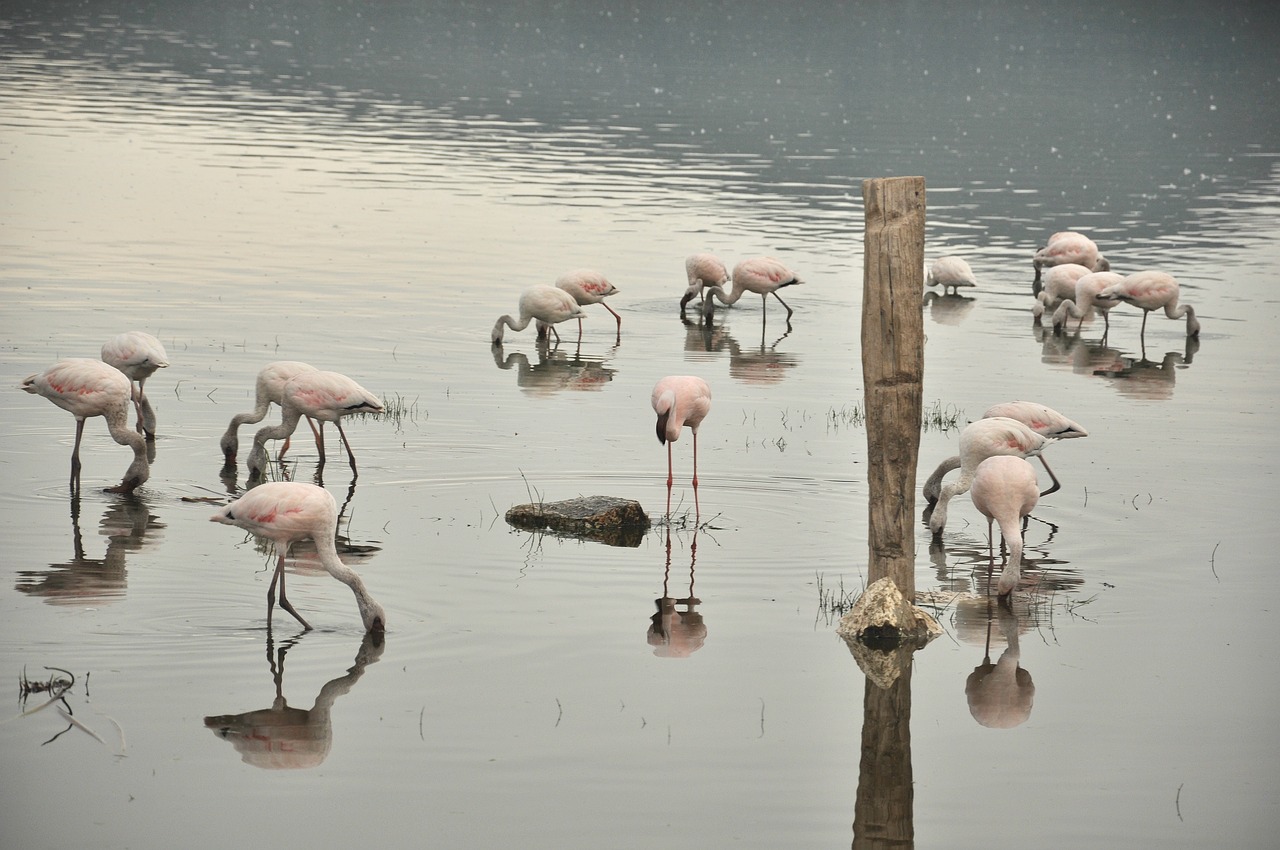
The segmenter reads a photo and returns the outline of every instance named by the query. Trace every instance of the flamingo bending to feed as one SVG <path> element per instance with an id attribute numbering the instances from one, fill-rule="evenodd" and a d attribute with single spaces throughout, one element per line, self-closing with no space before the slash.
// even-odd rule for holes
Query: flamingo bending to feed
<path id="1" fill-rule="evenodd" d="M 283 407 L 282 395 L 285 385 L 296 376 L 304 372 L 316 372 L 315 367 L 299 361 L 276 361 L 267 365 L 258 373 L 255 390 L 255 406 L 253 411 L 235 415 L 221 440 L 220 445 L 227 463 L 234 462 L 238 449 L 238 428 L 243 424 L 255 424 L 264 419 L 272 402 Z M 323 443 L 313 421 L 308 417 L 308 422 L 316 438 L 317 448 Z M 288 448 L 289 441 L 286 437 L 286 442 L 279 455 L 283 456 Z"/>
<path id="2" fill-rule="evenodd" d="M 994 560 L 993 521 L 998 522 L 1002 535 L 1009 549 L 1009 558 L 998 580 L 998 595 L 1004 597 L 1011 593 L 1019 581 L 1023 546 L 1022 521 L 1036 506 L 1039 496 L 1035 471 L 1025 459 L 1015 456 L 993 456 L 984 460 L 977 466 L 969 495 L 974 505 L 988 520 L 989 551 Z"/>
<path id="3" fill-rule="evenodd" d="M 1033 256 L 1033 266 L 1035 270 L 1034 291 L 1038 295 L 1042 267 L 1073 263 L 1083 265 L 1092 271 L 1110 271 L 1109 261 L 1100 252 L 1095 242 L 1082 234 L 1070 231 L 1062 231 L 1052 235 L 1045 246 L 1039 249 Z"/>
<path id="4" fill-rule="evenodd" d="M 602 273 L 588 269 L 580 269 L 565 274 L 556 280 L 555 286 L 571 295 L 579 307 L 599 303 L 615 317 L 617 324 L 617 335 L 620 340 L 621 316 L 602 300 L 620 291 Z M 539 336 L 544 335 L 546 323 L 539 321 Z M 582 329 L 581 315 L 578 320 L 580 340 Z"/>
<path id="5" fill-rule="evenodd" d="M 768 296 L 772 294 L 787 311 L 788 323 L 793 311 L 776 291 L 784 287 L 804 283 L 788 267 L 772 257 L 759 257 L 739 262 L 732 271 L 732 290 L 726 295 L 722 286 L 709 284 L 705 287 L 704 314 L 705 320 L 709 324 L 713 316 L 715 299 L 727 306 L 734 304 L 748 291 L 762 296 L 762 311 L 766 309 Z"/>
<path id="6" fill-rule="evenodd" d="M 1145 342 L 1145 327 L 1148 314 L 1154 310 L 1163 309 L 1168 318 L 1175 320 L 1186 316 L 1186 337 L 1198 337 L 1201 329 L 1193 308 L 1188 304 L 1179 305 L 1180 286 L 1171 275 L 1157 271 L 1143 271 L 1127 276 L 1121 281 L 1106 287 L 1099 293 L 1098 298 L 1112 299 L 1136 306 L 1144 311 L 1140 338 Z"/>
<path id="7" fill-rule="evenodd" d="M 134 450 L 134 460 L 128 468 L 120 485 L 108 488 L 107 492 L 130 493 L 149 478 L 149 467 L 146 439 L 128 426 L 128 412 L 132 395 L 132 380 L 115 367 L 99 360 L 74 358 L 59 361 L 44 371 L 27 377 L 20 386 L 27 392 L 45 397 L 59 407 L 73 414 L 76 420 L 76 433 L 71 462 L 70 487 L 73 493 L 79 493 L 81 464 L 79 453 L 86 418 L 103 415 L 112 438 L 119 444 L 128 446 Z"/>
<path id="8" fill-rule="evenodd" d="M 130 379 L 131 394 L 138 417 L 137 428 L 145 433 L 148 439 L 155 439 L 156 417 L 144 393 L 145 380 L 159 369 L 170 366 L 166 350 L 157 338 L 145 332 L 133 331 L 120 334 L 103 345 L 101 351 L 101 359 L 122 372 Z M 136 392 L 133 387 L 133 381 L 137 382 Z"/>
<path id="9" fill-rule="evenodd" d="M 969 491 L 979 464 L 988 457 L 1010 455 L 1025 458 L 1038 455 L 1059 438 L 1042 436 L 1021 422 L 1007 417 L 994 417 L 976 420 L 965 427 L 960 435 L 960 476 L 958 480 L 942 487 L 938 500 L 929 518 L 929 525 L 935 540 L 940 540 L 945 527 L 949 501 L 955 496 Z"/>
<path id="10" fill-rule="evenodd" d="M 697 471 L 697 439 L 698 429 L 711 407 L 711 392 L 707 383 L 701 378 L 694 376 L 667 376 L 656 383 L 651 396 L 651 405 L 657 415 L 656 432 L 660 444 L 666 444 L 668 451 L 667 513 L 670 514 L 670 499 L 673 480 L 672 444 L 677 441 L 683 428 L 688 426 L 693 434 L 693 472 L 692 483 L 695 499 L 695 516 L 700 515 L 697 493 L 698 482 Z"/>
<path id="11" fill-rule="evenodd" d="M 572 295 L 554 286 L 543 284 L 536 284 L 523 292 L 519 300 L 520 321 L 513 320 L 510 315 L 503 315 L 496 322 L 491 333 L 492 345 L 502 345 L 505 329 L 509 327 L 514 331 L 522 331 L 535 319 L 539 321 L 538 335 L 541 339 L 547 330 L 554 334 L 557 342 L 561 340 L 553 325 L 573 318 L 584 318 L 585 314 Z"/>
<path id="12" fill-rule="evenodd" d="M 723 262 L 712 253 L 698 253 L 685 258 L 685 268 L 689 287 L 680 302 L 681 317 L 684 317 L 686 304 L 696 295 L 705 304 L 704 288 L 708 286 L 718 286 L 722 288 L 730 283 L 731 278 Z"/>
<path id="13" fill-rule="evenodd" d="M 268 605 L 267 625 L 270 630 L 277 582 L 280 589 L 280 605 L 310 631 L 311 627 L 286 598 L 284 562 L 294 542 L 309 538 L 313 540 L 322 564 L 331 576 L 347 585 L 353 591 L 366 632 L 385 631 L 386 618 L 383 608 L 370 596 L 358 574 L 340 561 L 336 550 L 335 539 L 339 512 L 334 498 L 327 490 L 312 484 L 297 482 L 268 482 L 253 488 L 211 517 L 211 521 L 240 527 L 256 535 L 272 540 L 278 551 L 278 561 L 267 593 Z"/>
<path id="14" fill-rule="evenodd" d="M 976 287 L 976 279 L 970 266 L 963 258 L 956 256 L 945 256 L 936 260 L 932 265 L 926 277 L 926 286 L 941 286 L 944 296 L 948 293 L 946 289 L 951 288 L 951 294 L 958 295 L 958 287 Z"/>
<path id="15" fill-rule="evenodd" d="M 1025 401 L 1014 401 L 995 405 L 985 411 L 982 418 L 1005 417 L 1016 420 L 1042 436 L 1059 440 L 1088 437 L 1087 429 L 1053 409 L 1042 404 Z M 922 493 L 930 506 L 937 502 L 943 477 L 949 472 L 961 466 L 961 457 L 957 455 L 948 458 L 941 462 L 925 483 Z M 1048 495 L 1060 489 L 1060 484 L 1044 457 L 1039 457 L 1051 479 L 1052 486 L 1038 495 Z"/>
<path id="16" fill-rule="evenodd" d="M 321 423 L 334 422 L 347 451 L 352 472 L 358 474 L 354 455 L 340 421 L 343 416 L 358 413 L 382 413 L 384 408 L 382 404 L 375 396 L 349 377 L 335 372 L 313 371 L 300 373 L 285 384 L 281 396 L 282 420 L 279 425 L 261 428 L 256 433 L 247 464 L 251 478 L 261 477 L 268 460 L 265 444 L 268 440 L 289 438 L 303 415 Z M 326 458 L 322 429 L 316 433 L 321 468 Z"/>
<path id="17" fill-rule="evenodd" d="M 1050 268 L 1045 274 L 1042 288 L 1036 295 L 1032 310 L 1036 323 L 1039 324 L 1044 313 L 1064 300 L 1075 298 L 1077 281 L 1091 273 L 1089 268 L 1077 263 L 1066 263 Z"/>
<path id="18" fill-rule="evenodd" d="M 1119 301 L 1100 297 L 1102 290 L 1123 280 L 1123 276 L 1113 272 L 1092 272 L 1079 278 L 1075 285 L 1074 297 L 1063 299 L 1051 319 L 1055 332 L 1065 326 L 1068 316 L 1079 319 L 1076 331 L 1078 333 L 1089 310 L 1094 307 L 1104 318 L 1104 340 L 1109 331 L 1109 312 Z"/>

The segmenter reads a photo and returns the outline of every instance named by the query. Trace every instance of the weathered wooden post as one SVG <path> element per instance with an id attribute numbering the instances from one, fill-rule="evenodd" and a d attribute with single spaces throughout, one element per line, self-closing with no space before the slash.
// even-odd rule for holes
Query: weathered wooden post
<path id="1" fill-rule="evenodd" d="M 868 445 L 869 527 L 869 584 L 887 575 L 908 601 L 914 600 L 914 498 L 922 407 L 923 353 L 923 323 L 922 306 L 926 194 L 924 177 L 866 179 L 863 184 L 864 214 L 864 279 L 861 342 Z"/>

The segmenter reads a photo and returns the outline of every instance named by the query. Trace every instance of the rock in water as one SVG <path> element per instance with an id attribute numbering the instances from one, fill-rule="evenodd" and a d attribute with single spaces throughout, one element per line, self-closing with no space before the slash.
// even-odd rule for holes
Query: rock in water
<path id="1" fill-rule="evenodd" d="M 556 502 L 518 505 L 508 510 L 505 516 L 506 522 L 517 527 L 532 530 L 548 529 L 556 533 L 595 540 L 611 545 L 631 547 L 638 547 L 650 525 L 649 518 L 639 503 L 633 500 L 602 496 L 590 496 Z"/>

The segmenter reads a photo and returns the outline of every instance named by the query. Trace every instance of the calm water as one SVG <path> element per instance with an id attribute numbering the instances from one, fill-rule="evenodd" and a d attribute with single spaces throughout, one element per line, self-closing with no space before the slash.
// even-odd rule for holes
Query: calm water
<path id="1" fill-rule="evenodd" d="M 1280 743 L 1274 730 L 1276 433 L 1280 378 L 1274 335 L 1280 140 L 1279 16 L 1266 5 L 1032 8 L 846 4 L 808 13 L 763 3 L 639 6 L 515 3 L 478 11 L 440 4 L 309 7 L 261 1 L 145 11 L 116 3 L 0 5 L 0 355 L 10 386 L 63 356 L 94 356 L 108 336 L 135 327 L 158 335 L 174 364 L 147 383 L 161 423 L 152 478 L 133 500 L 102 493 L 129 461 L 96 419 L 87 427 L 83 497 L 66 494 L 72 418 L 17 389 L 6 396 L 0 646 L 9 681 L 63 667 L 78 677 L 66 701 L 95 738 L 68 724 L 36 693 L 0 722 L 2 843 L 16 847 L 298 846 L 827 847 L 851 843 L 865 685 L 818 592 L 862 587 L 866 560 L 865 432 L 859 426 L 862 178 L 923 173 L 929 184 L 928 255 L 964 254 L 982 281 L 970 300 L 928 302 L 925 401 L 972 419 L 998 400 L 1036 398 L 1084 423 L 1092 435 L 1050 451 L 1064 489 L 1042 502 L 1027 533 L 1029 568 L 1016 619 L 992 625 L 992 662 L 1016 633 L 1024 682 L 1010 730 L 976 723 L 965 684 L 988 650 L 986 606 L 962 600 L 938 613 L 948 633 L 916 656 L 912 678 L 913 826 L 919 846 L 1273 846 Z M 350 594 L 300 556 L 289 595 L 318 629 L 265 628 L 266 548 L 206 519 L 237 482 L 221 478 L 217 440 L 232 414 L 249 409 L 256 370 L 278 358 L 339 370 L 403 406 L 403 416 L 348 425 L 361 468 L 356 482 L 332 445 L 323 483 L 346 505 L 341 533 L 391 625 L 384 645 L 364 643 Z M 597 493 L 638 499 L 656 516 L 666 497 L 647 395 L 658 376 L 702 374 L 716 399 L 699 441 L 704 528 L 687 519 L 626 549 L 513 532 L 501 518 L 511 504 Z M 1077 339 L 1045 333 L 1030 322 L 1030 254 L 1050 231 L 1087 229 L 1121 272 L 1156 266 L 1177 275 L 1205 330 L 1189 348 L 1179 323 L 1152 317 L 1142 357 L 1136 311 L 1115 310 L 1107 346 L 1091 321 Z M 708 336 L 678 321 L 684 255 L 705 249 L 735 260 L 771 252 L 801 273 L 791 328 L 747 297 Z M 604 309 L 590 306 L 581 343 L 540 350 L 527 330 L 493 353 L 486 334 L 526 286 L 581 266 L 601 268 L 620 287 L 621 344 Z M 984 522 L 962 497 L 940 548 L 919 527 L 917 587 L 975 592 L 986 569 Z M 655 598 L 697 595 L 704 633 L 674 653 L 654 644 Z M 922 433 L 921 478 L 957 445 L 955 429 Z M 309 481 L 318 460 L 309 439 L 295 440 L 286 472 Z M 682 517 L 690 501 L 688 438 L 675 445 Z M 214 732 L 256 720 L 260 734 L 235 746 Z"/>

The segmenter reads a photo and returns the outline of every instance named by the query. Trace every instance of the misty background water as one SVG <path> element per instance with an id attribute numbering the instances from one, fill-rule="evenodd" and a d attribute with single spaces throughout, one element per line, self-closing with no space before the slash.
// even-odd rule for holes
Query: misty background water
<path id="1" fill-rule="evenodd" d="M 1016 609 L 1022 667 L 1035 689 L 1012 730 L 980 726 L 965 684 L 988 652 L 986 606 L 962 600 L 938 612 L 948 634 L 917 655 L 913 675 L 914 830 L 920 846 L 1269 846 L 1276 828 L 1273 648 L 1276 366 L 1277 17 L 1267 4 L 874 5 L 511 3 L 505 4 L 6 4 L 0 5 L 0 356 L 11 386 L 62 356 L 89 356 L 125 328 L 157 334 L 174 363 L 147 384 L 161 423 L 152 478 L 133 500 L 100 493 L 128 464 L 98 420 L 87 426 L 83 497 L 67 498 L 71 417 L 16 388 L 5 398 L 3 648 L 10 681 L 74 671 L 68 705 L 102 743 L 47 710 L 24 718 L 16 700 L 0 729 L 7 776 L 0 798 L 5 843 L 23 847 L 382 843 L 388 846 L 831 846 L 851 842 L 864 680 L 823 610 L 819 588 L 856 591 L 866 574 L 865 434 L 860 426 L 861 179 L 922 173 L 929 183 L 927 256 L 962 253 L 981 280 L 970 301 L 928 300 L 925 402 L 971 420 L 996 401 L 1032 397 L 1086 424 L 1091 436 L 1050 450 L 1063 490 L 1043 500 L 1027 533 L 1029 581 Z M 402 406 L 402 416 L 348 425 L 361 468 L 355 482 L 332 445 L 323 481 L 346 507 L 341 535 L 391 623 L 385 646 L 365 642 L 348 592 L 301 558 L 290 595 L 317 630 L 264 629 L 268 552 L 209 518 L 212 499 L 245 482 L 222 480 L 217 440 L 232 414 L 249 409 L 255 372 L 272 359 L 297 359 L 346 373 Z M 630 550 L 513 532 L 500 517 L 512 503 L 598 493 L 637 498 L 656 516 L 666 496 L 647 395 L 666 373 L 702 374 L 715 398 L 699 442 L 703 530 L 681 522 Z M 1031 326 L 1029 256 L 1050 232 L 1085 229 L 1121 272 L 1154 267 L 1176 274 L 1205 328 L 1196 346 L 1175 322 L 1152 316 L 1142 357 L 1136 311 L 1115 310 L 1107 343 L 1090 320 L 1076 339 Z M 773 253 L 801 273 L 791 329 L 747 297 L 708 336 L 677 319 L 685 255 L 706 249 L 735 260 Z M 491 352 L 487 331 L 526 286 L 580 266 L 600 268 L 620 287 L 621 344 L 604 309 L 588 306 L 582 344 L 540 351 L 528 330 Z M 980 591 L 985 568 L 985 522 L 962 497 L 939 548 L 919 526 L 917 588 Z M 700 598 L 685 645 L 654 640 L 655 599 Z M 923 432 L 920 478 L 955 447 L 955 430 Z M 290 452 L 290 474 L 309 481 L 316 451 L 301 437 Z M 676 444 L 677 500 L 688 510 L 688 438 Z M 995 621 L 989 657 L 1000 658 L 1011 626 Z"/>

